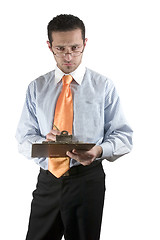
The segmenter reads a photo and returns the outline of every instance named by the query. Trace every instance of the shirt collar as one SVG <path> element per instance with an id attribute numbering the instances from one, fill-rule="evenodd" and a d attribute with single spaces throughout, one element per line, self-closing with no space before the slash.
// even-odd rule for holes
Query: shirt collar
<path id="1" fill-rule="evenodd" d="M 76 82 L 80 85 L 81 85 L 86 69 L 84 65 L 81 63 L 76 70 L 70 73 L 70 74 Z M 61 80 L 64 75 L 67 75 L 63 72 L 56 66 L 55 71 L 55 82 L 56 84 Z"/>

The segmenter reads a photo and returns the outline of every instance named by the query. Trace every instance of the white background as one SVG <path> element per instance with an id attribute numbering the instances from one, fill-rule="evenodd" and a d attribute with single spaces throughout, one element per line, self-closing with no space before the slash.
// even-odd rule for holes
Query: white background
<path id="1" fill-rule="evenodd" d="M 6 0 L 0 3 L 0 58 L 1 62 L 0 101 L 1 155 L 0 164 L 1 168 L 0 181 L 0 212 L 1 224 L 0 239 L 7 240 L 21 240 L 25 238 L 30 210 L 30 204 L 37 179 L 39 168 L 35 163 L 26 159 L 18 153 L 15 137 L 16 128 L 20 117 L 27 87 L 30 82 L 39 76 L 48 72 L 54 68 L 55 64 L 53 57 L 46 45 L 47 35 L 46 27 L 49 21 L 55 16 L 62 13 L 69 13 L 79 16 L 86 25 L 88 41 L 84 56 L 84 60 L 87 66 L 103 74 L 112 79 L 116 86 L 120 96 L 125 114 L 134 131 L 134 147 L 132 153 L 121 158 L 114 163 L 104 162 L 104 166 L 106 174 L 106 195 L 102 227 L 101 240 L 136 240 L 143 239 L 160 240 L 160 234 L 159 228 L 160 222 L 160 162 L 158 137 L 160 133 L 159 94 L 160 89 L 158 84 L 160 79 L 160 8 L 157 0 L 127 0 L 71 1 L 29 0 L 25 1 L 21 0 Z"/>

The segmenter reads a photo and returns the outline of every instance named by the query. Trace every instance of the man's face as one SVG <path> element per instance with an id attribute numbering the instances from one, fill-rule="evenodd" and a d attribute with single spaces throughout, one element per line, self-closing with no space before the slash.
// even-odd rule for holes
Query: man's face
<path id="1" fill-rule="evenodd" d="M 85 42 L 83 42 L 81 30 L 79 29 L 77 29 L 75 30 L 63 32 L 52 32 L 52 47 L 49 42 L 47 42 L 50 49 L 53 52 L 54 56 L 56 62 L 58 67 L 65 73 L 67 74 L 73 72 L 80 64 L 82 60 L 82 57 L 83 53 L 81 53 L 84 49 L 86 45 L 87 39 L 85 39 Z M 76 52 L 76 56 L 74 56 L 74 52 Z M 79 55 L 77 57 L 77 51 Z M 72 54 L 69 53 L 73 53 L 73 57 Z"/>

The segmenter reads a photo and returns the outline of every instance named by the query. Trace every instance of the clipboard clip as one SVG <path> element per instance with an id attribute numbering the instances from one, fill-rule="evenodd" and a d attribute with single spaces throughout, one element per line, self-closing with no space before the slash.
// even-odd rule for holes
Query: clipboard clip
<path id="1" fill-rule="evenodd" d="M 68 131 L 65 131 L 65 130 L 61 132 L 60 135 L 56 135 L 56 142 L 64 142 L 68 143 L 72 142 L 72 135 L 70 135 L 69 136 Z"/>

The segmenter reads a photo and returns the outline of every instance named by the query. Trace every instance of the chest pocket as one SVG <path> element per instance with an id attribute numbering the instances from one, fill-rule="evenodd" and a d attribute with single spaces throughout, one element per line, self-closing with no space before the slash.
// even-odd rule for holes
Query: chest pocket
<path id="1" fill-rule="evenodd" d="M 75 135 L 79 136 L 80 140 L 84 140 L 86 141 L 93 142 L 99 131 L 99 130 L 103 124 L 104 117 L 103 112 L 103 107 L 102 100 L 99 98 L 96 98 L 92 99 L 82 99 L 78 102 L 76 104 L 74 107 L 75 108 L 74 115 L 74 129 Z M 85 136 L 85 140 L 84 138 L 83 136 Z"/>

